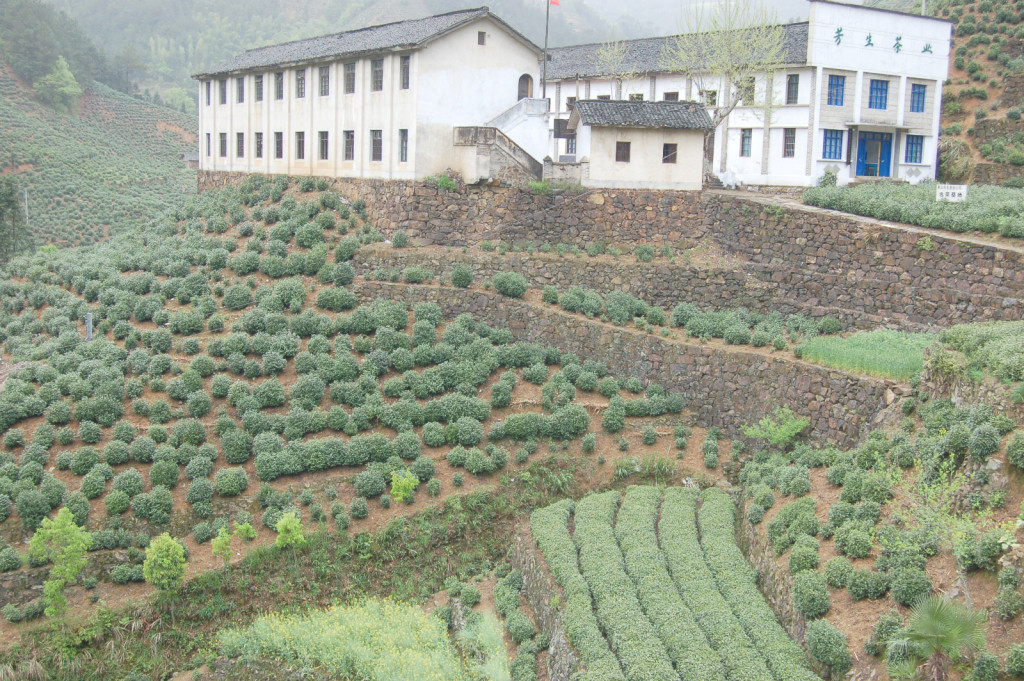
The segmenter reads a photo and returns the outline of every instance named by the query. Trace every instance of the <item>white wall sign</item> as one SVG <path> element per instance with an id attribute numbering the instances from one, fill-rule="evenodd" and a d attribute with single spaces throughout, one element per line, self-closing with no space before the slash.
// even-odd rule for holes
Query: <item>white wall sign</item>
<path id="1" fill-rule="evenodd" d="M 955 202 L 961 202 L 967 200 L 968 190 L 968 185 L 941 184 L 937 184 L 936 189 L 936 201 Z"/>

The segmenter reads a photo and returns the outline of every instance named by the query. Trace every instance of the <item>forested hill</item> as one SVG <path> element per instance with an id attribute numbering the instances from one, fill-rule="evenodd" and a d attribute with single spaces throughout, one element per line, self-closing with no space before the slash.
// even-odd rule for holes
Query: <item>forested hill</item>
<path id="1" fill-rule="evenodd" d="M 13 177 L 20 193 L 28 191 L 29 232 L 36 244 L 51 243 L 59 245 L 87 244 L 156 215 L 195 191 L 195 171 L 187 169 L 180 159 L 182 153 L 196 151 L 194 117 L 143 102 L 94 81 L 86 86 L 77 102 L 78 116 L 65 114 L 41 103 L 26 83 L 18 78 L 4 61 L 0 59 L 0 174 Z"/>
<path id="2" fill-rule="evenodd" d="M 190 74 L 212 66 L 245 49 L 366 26 L 487 4 L 492 10 L 538 43 L 543 42 L 545 0 L 300 0 L 130 0 L 48 0 L 78 21 L 85 33 L 107 50 L 112 60 L 145 88 L 165 94 L 173 88 L 186 88 L 191 94 Z M 566 0 L 560 7 L 552 7 L 551 44 L 604 40 L 620 34 L 629 24 L 609 25 L 582 0 Z"/>

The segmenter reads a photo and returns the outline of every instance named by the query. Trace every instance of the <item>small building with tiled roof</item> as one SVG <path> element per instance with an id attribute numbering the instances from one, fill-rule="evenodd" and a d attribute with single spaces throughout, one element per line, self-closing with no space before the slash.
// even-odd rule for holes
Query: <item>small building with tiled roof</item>
<path id="1" fill-rule="evenodd" d="M 611 100 L 584 100 L 576 102 L 568 121 L 567 132 L 576 136 L 576 153 L 581 159 L 574 165 L 578 173 L 577 181 L 584 186 L 693 190 L 702 188 L 704 138 L 715 128 L 703 104 L 689 101 L 654 102 Z"/>

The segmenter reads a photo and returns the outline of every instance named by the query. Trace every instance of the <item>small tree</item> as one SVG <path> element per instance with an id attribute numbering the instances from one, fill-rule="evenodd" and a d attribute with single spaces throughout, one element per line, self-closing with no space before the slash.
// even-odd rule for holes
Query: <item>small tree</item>
<path id="1" fill-rule="evenodd" d="M 913 608 L 902 638 L 891 642 L 889 647 L 898 646 L 908 651 L 917 649 L 923 653 L 923 660 L 919 668 L 923 679 L 927 681 L 945 681 L 949 676 L 951 665 L 962 657 L 984 647 L 987 612 L 973 610 L 968 606 L 954 601 L 944 596 L 931 596 L 920 601 Z"/>
<path id="2" fill-rule="evenodd" d="M 792 409 L 788 407 L 781 407 L 776 409 L 773 416 L 765 416 L 754 426 L 744 426 L 740 429 L 746 437 L 765 440 L 771 445 L 781 450 L 785 450 L 799 434 L 803 432 L 810 424 L 809 419 L 796 416 Z"/>
<path id="3" fill-rule="evenodd" d="M 49 560 L 52 564 L 49 578 L 44 582 L 43 589 L 46 616 L 57 616 L 63 613 L 68 605 L 64 592 L 67 584 L 75 581 L 88 563 L 87 551 L 92 545 L 92 536 L 76 524 L 70 510 L 62 508 L 54 519 L 47 518 L 43 519 L 41 526 L 32 537 L 30 544 L 30 556 L 37 560 Z"/>
<path id="4" fill-rule="evenodd" d="M 177 592 L 183 583 L 186 572 L 186 561 L 184 551 L 184 547 L 180 544 L 167 533 L 163 533 L 152 540 L 146 551 L 143 569 L 143 575 L 146 582 L 158 589 L 162 597 L 166 598 Z M 171 607 L 172 627 L 174 620 L 173 601 Z"/>
<path id="5" fill-rule="evenodd" d="M 407 470 L 402 472 L 394 471 L 391 474 L 391 494 L 396 502 L 412 502 L 415 491 L 419 483 L 419 479 L 413 474 Z"/>
<path id="6" fill-rule="evenodd" d="M 232 535 L 227 531 L 226 527 L 221 527 L 218 532 L 217 536 L 212 539 L 211 543 L 213 555 L 221 557 L 224 562 L 224 567 L 227 568 L 229 564 L 232 552 L 230 546 Z"/>
<path id="7" fill-rule="evenodd" d="M 77 116 L 78 110 L 78 101 L 83 93 L 83 89 L 73 75 L 65 58 L 60 56 L 49 74 L 35 81 L 33 86 L 40 100 L 61 112 Z"/>
<path id="8" fill-rule="evenodd" d="M 641 75 L 636 69 L 630 57 L 628 43 L 621 41 L 611 41 L 602 44 L 596 55 L 596 66 L 599 75 L 612 79 L 617 84 L 617 91 L 612 96 L 628 100 L 628 89 L 625 84 Z"/>
<path id="9" fill-rule="evenodd" d="M 747 106 L 756 105 L 762 109 L 769 120 L 773 103 L 773 77 L 785 62 L 785 34 L 773 11 L 746 0 L 734 3 L 726 2 L 699 5 L 684 23 L 683 34 L 668 43 L 661 57 L 662 68 L 685 75 L 696 87 L 712 110 L 712 120 L 716 130 L 741 101 Z M 712 135 L 707 135 L 704 146 L 704 177 L 710 176 L 714 152 Z M 752 86 L 758 77 L 765 79 L 759 102 L 757 88 Z M 710 92 L 716 92 L 715 101 L 709 101 Z"/>
<path id="10" fill-rule="evenodd" d="M 277 522 L 275 528 L 278 533 L 275 544 L 279 549 L 291 548 L 296 549 L 304 545 L 306 541 L 301 521 L 293 510 L 283 514 Z M 293 553 L 293 566 L 295 561 Z"/>

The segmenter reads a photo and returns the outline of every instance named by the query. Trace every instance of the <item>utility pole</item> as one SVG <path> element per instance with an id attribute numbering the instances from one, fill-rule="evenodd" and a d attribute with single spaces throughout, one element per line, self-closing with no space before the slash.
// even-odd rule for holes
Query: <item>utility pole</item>
<path id="1" fill-rule="evenodd" d="M 551 0 L 545 0 L 546 8 L 545 34 L 543 55 L 542 68 L 542 99 L 546 99 L 546 71 L 548 56 L 548 37 L 549 29 Z"/>
<path id="2" fill-rule="evenodd" d="M 27 188 L 23 188 L 24 195 L 24 205 L 26 228 L 29 220 L 28 205 L 28 197 Z"/>

